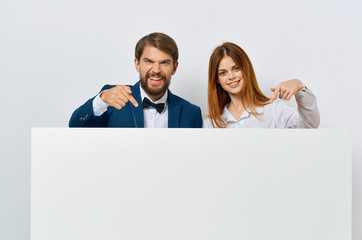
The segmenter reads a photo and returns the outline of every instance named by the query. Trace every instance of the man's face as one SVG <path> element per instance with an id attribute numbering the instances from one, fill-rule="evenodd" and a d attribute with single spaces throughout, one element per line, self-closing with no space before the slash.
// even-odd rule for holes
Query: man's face
<path id="1" fill-rule="evenodd" d="M 139 61 L 135 58 L 135 65 L 136 69 L 140 74 L 141 86 L 147 94 L 151 97 L 153 101 L 158 100 L 167 90 L 170 84 L 171 77 L 176 71 L 179 62 L 173 63 L 173 59 L 171 55 L 160 50 L 155 47 L 151 46 L 146 46 L 144 49 Z"/>

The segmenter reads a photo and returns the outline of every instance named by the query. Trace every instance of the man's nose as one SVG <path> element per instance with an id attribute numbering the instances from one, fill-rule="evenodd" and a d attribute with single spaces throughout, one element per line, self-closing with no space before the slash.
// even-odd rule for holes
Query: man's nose
<path id="1" fill-rule="evenodd" d="M 152 68 L 152 70 L 154 73 L 158 73 L 161 72 L 161 68 L 160 64 L 156 63 L 155 63 Z"/>

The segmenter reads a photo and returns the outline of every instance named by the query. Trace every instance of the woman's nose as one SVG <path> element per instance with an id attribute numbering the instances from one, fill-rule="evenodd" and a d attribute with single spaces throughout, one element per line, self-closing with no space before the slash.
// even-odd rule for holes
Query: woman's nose
<path id="1" fill-rule="evenodd" d="M 232 72 L 230 72 L 229 75 L 229 79 L 232 79 L 230 80 L 235 79 L 235 74 Z"/>

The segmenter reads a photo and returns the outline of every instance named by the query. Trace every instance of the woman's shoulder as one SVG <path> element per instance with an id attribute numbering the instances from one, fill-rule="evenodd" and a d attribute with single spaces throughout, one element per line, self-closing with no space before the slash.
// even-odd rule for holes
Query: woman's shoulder
<path id="1" fill-rule="evenodd" d="M 205 115 L 205 117 L 203 119 L 203 128 L 219 128 L 216 125 L 215 121 L 208 116 L 210 115 Z M 227 122 L 227 119 L 230 117 L 227 115 L 230 115 L 229 110 L 228 112 L 227 108 L 229 105 L 228 103 L 224 108 L 221 114 L 221 117 L 224 122 Z M 214 122 L 214 126 L 213 124 Z"/>
<path id="2" fill-rule="evenodd" d="M 203 128 L 215 128 L 212 124 L 212 120 L 209 118 L 207 117 L 203 119 Z"/>

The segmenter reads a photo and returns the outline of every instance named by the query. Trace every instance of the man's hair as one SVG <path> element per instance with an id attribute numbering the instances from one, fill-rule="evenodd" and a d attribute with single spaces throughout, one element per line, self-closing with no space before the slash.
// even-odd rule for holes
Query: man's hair
<path id="1" fill-rule="evenodd" d="M 135 58 L 139 61 L 145 47 L 148 46 L 152 46 L 157 48 L 158 49 L 171 55 L 173 59 L 173 65 L 177 62 L 179 54 L 178 55 L 178 50 L 176 42 L 169 36 L 163 33 L 155 32 L 145 36 L 138 41 L 135 48 Z"/>

